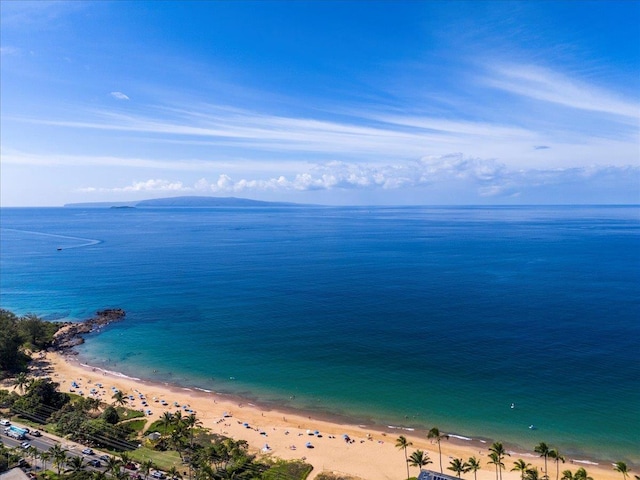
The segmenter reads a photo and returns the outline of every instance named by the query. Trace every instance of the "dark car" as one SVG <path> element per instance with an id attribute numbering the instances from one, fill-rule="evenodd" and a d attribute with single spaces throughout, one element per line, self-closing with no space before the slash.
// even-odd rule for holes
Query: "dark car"
<path id="1" fill-rule="evenodd" d="M 31 435 L 35 437 L 40 437 L 42 435 L 40 431 L 36 430 L 32 432 L 31 431 Z"/>
<path id="2" fill-rule="evenodd" d="M 102 465 L 101 461 L 96 459 L 93 459 L 88 462 L 89 465 L 95 467 L 101 467 Z"/>

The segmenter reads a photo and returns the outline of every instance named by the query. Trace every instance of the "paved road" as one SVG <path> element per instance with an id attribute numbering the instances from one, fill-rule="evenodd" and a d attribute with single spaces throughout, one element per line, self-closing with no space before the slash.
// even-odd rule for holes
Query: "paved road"
<path id="1" fill-rule="evenodd" d="M 6 446 L 12 448 L 16 447 L 21 448 L 21 444 L 26 441 L 30 443 L 33 447 L 40 451 L 47 451 L 56 444 L 60 444 L 67 452 L 67 456 L 80 456 L 85 458 L 85 463 L 92 459 L 97 459 L 99 455 L 103 455 L 103 452 L 97 452 L 93 455 L 88 455 L 82 454 L 82 450 L 87 447 L 47 433 L 42 433 L 42 437 L 35 437 L 31 434 L 27 434 L 26 438 L 22 440 L 15 439 L 4 434 L 4 428 L 3 426 L 1 440 Z M 11 424 L 21 428 L 26 428 L 26 426 L 13 422 Z M 87 465 L 87 470 L 95 469 Z M 28 460 L 27 455 L 24 456 Z"/>

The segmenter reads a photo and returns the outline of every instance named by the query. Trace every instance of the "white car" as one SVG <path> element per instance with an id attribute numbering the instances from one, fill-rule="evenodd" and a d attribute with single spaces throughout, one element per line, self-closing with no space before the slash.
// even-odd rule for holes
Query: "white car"
<path id="1" fill-rule="evenodd" d="M 10 421 L 6 419 L 2 419 L 1 421 L 0 419 L 0 426 L 10 426 L 11 424 L 11 422 Z"/>

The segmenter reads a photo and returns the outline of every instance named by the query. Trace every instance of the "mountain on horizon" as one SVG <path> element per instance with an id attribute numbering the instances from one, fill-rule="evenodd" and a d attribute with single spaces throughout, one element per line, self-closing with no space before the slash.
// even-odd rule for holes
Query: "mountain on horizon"
<path id="1" fill-rule="evenodd" d="M 181 196 L 179 197 L 170 197 L 127 202 L 98 202 L 76 203 L 65 204 L 64 207 L 75 208 L 121 208 L 126 207 L 139 208 L 152 207 L 150 208 L 165 207 L 199 208 L 202 207 L 253 207 L 294 206 L 302 206 L 303 204 L 290 203 L 284 202 L 273 202 L 261 201 L 243 198 L 231 197 L 188 196 Z"/>

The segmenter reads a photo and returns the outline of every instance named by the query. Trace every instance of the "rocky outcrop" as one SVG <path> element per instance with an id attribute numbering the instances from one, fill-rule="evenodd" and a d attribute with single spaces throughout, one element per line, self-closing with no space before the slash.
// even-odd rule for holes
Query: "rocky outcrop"
<path id="1" fill-rule="evenodd" d="M 65 324 L 56 334 L 52 343 L 52 349 L 56 351 L 61 351 L 65 353 L 75 353 L 72 348 L 85 342 L 83 335 L 94 332 L 111 323 L 122 320 L 126 314 L 124 310 L 120 309 L 106 309 L 97 312 L 95 316 L 85 321 L 73 323 L 69 322 Z"/>

